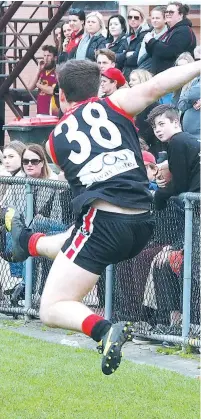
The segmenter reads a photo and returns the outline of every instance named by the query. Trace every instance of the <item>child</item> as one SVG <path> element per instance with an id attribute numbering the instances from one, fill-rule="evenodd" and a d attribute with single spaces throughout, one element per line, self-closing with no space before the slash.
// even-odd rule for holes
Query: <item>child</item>
<path id="1" fill-rule="evenodd" d="M 156 177 L 158 170 L 156 163 L 156 160 L 153 154 L 147 151 L 143 150 L 142 153 L 144 164 L 146 168 L 147 172 L 147 176 L 149 180 L 149 190 L 152 191 L 156 191 L 158 187 L 155 178 L 156 180 Z"/>

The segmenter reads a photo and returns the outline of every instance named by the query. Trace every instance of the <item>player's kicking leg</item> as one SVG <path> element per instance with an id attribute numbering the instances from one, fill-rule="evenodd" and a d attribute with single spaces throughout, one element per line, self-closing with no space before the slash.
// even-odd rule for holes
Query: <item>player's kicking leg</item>
<path id="1" fill-rule="evenodd" d="M 73 251 L 73 245 L 71 248 L 71 238 L 72 228 L 68 232 L 53 236 L 44 236 L 39 233 L 33 233 L 25 227 L 17 211 L 10 207 L 5 214 L 5 223 L 8 231 L 11 231 L 14 251 L 14 256 L 15 260 L 23 260 L 30 256 L 46 256 L 55 259 L 48 276 L 41 300 L 40 315 L 41 320 L 49 326 L 58 327 L 81 331 L 99 343 L 98 348 L 99 352 L 103 353 L 102 366 L 102 370 L 104 374 L 109 375 L 115 371 L 120 364 L 122 355 L 121 348 L 126 341 L 132 339 L 132 335 L 133 329 L 129 323 L 124 326 L 118 325 L 113 325 L 102 317 L 95 314 L 81 302 L 84 297 L 93 287 L 98 281 L 99 275 L 88 271 L 75 263 L 67 257 L 67 252 L 60 250 L 65 241 L 67 250 Z M 80 236 L 86 242 L 89 237 L 88 233 L 84 238 L 82 229 L 78 229 L 74 238 Z M 76 248 L 76 243 L 74 239 L 74 245 Z"/>

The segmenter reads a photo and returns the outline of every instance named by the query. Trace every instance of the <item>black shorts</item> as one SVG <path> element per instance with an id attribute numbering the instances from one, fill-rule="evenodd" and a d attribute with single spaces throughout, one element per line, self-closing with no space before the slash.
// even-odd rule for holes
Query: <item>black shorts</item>
<path id="1" fill-rule="evenodd" d="M 92 273 L 100 275 L 109 264 L 115 264 L 121 261 L 132 258 L 138 254 L 145 246 L 153 233 L 154 225 L 154 217 L 148 212 L 141 214 L 122 214 L 103 211 L 92 207 L 87 207 L 80 215 L 76 222 L 70 238 L 66 240 L 65 244 L 63 245 L 62 250 L 66 257 L 82 268 Z"/>

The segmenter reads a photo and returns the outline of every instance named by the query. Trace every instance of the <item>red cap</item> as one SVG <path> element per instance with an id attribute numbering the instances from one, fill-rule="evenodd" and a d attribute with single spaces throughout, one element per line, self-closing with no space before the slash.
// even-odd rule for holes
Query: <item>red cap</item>
<path id="1" fill-rule="evenodd" d="M 156 160 L 153 154 L 147 151 L 144 151 L 143 149 L 142 153 L 144 164 L 149 164 L 151 163 L 156 164 Z"/>
<path id="2" fill-rule="evenodd" d="M 104 76 L 112 80 L 118 81 L 117 82 L 117 87 L 119 87 L 123 86 L 126 82 L 126 80 L 124 76 L 120 70 L 116 68 L 110 68 L 106 70 L 102 73 L 102 76 Z"/>

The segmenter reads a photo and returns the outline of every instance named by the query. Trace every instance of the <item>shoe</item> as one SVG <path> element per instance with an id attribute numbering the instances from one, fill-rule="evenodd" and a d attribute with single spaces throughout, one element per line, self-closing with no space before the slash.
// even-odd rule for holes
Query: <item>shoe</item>
<path id="1" fill-rule="evenodd" d="M 20 300 L 24 300 L 25 298 L 25 284 L 23 283 L 18 283 L 14 288 L 14 290 L 11 296 L 10 295 L 11 304 L 14 306 L 18 306 L 18 301 Z"/>
<path id="2" fill-rule="evenodd" d="M 28 252 L 28 249 L 26 250 L 21 247 L 19 239 L 21 234 L 23 230 L 31 231 L 31 230 L 27 228 L 22 218 L 18 212 L 14 207 L 8 207 L 5 212 L 5 222 L 6 230 L 11 233 L 12 241 L 12 261 L 15 262 L 20 262 L 24 261 L 30 256 Z"/>
<path id="3" fill-rule="evenodd" d="M 132 341 L 134 334 L 134 330 L 131 323 L 129 322 L 123 326 L 118 324 L 112 325 L 108 332 L 104 335 L 102 339 L 97 348 L 99 352 L 103 354 L 102 365 L 102 371 L 105 375 L 109 375 L 116 371 L 120 364 L 122 356 L 122 352 L 121 349 L 123 345 L 126 341 Z"/>

